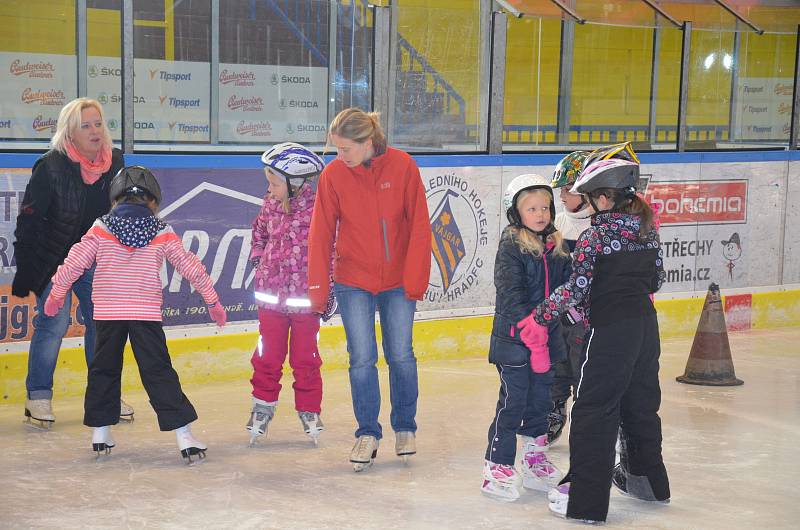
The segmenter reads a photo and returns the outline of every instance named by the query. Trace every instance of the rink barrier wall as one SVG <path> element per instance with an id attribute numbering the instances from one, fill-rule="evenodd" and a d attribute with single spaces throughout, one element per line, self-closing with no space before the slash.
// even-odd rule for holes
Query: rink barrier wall
<path id="1" fill-rule="evenodd" d="M 667 283 L 656 298 L 664 338 L 693 335 L 709 279 L 721 284 L 730 331 L 800 325 L 800 268 L 793 258 L 800 246 L 800 151 L 736 151 L 732 152 L 642 153 L 642 170 L 653 175 L 652 183 L 733 182 L 747 181 L 748 216 L 732 224 L 662 226 L 662 242 L 713 240 L 713 255 L 664 258 L 668 269 L 706 267 L 714 273 L 710 278 Z M 494 300 L 492 265 L 503 220 L 499 199 L 505 184 L 517 174 L 532 172 L 546 174 L 564 154 L 415 155 L 428 190 L 429 208 L 441 205 L 445 190 L 452 198 L 449 206 L 461 227 L 466 249 L 476 265 L 475 285 L 453 298 L 442 293 L 417 305 L 424 319 L 415 325 L 415 348 L 419 360 L 480 358 L 486 355 L 491 316 L 485 316 Z M 250 378 L 249 359 L 256 342 L 256 327 L 251 320 L 228 315 L 231 326 L 218 335 L 205 314 L 198 314 L 195 320 L 166 327 L 175 366 L 186 385 Z M 259 204 L 264 187 L 258 154 L 206 155 L 136 154 L 126 157 L 126 163 L 165 169 L 174 180 L 164 184 L 193 186 L 202 179 L 231 186 L 233 196 L 252 195 Z M 0 343 L 0 402 L 23 402 L 28 343 L 24 338 Z M 84 389 L 86 370 L 80 336 L 76 333 L 65 339 L 55 373 L 55 395 L 79 395 Z M 323 327 L 320 339 L 325 371 L 347 367 L 346 341 L 341 326 Z M 720 246 L 735 231 L 740 234 L 745 253 L 732 269 L 726 269 Z M 40 154 L 30 153 L 0 153 L 0 168 L 30 168 Z M 127 351 L 123 385 L 126 389 L 141 388 L 131 352 Z M 5 333 L 9 333 L 18 300 L 2 292 Z M 213 211 L 204 203 L 170 219 L 181 232 L 195 226 L 184 222 L 198 211 Z M 13 237 L 14 211 L 5 210 L 3 239 L 7 250 Z M 3 262 L 2 287 L 9 291 L 15 268 Z M 434 178 L 453 176 L 463 187 L 434 185 Z M 224 299 L 241 300 L 246 289 L 224 294 Z M 20 192 L 26 182 L 20 182 L 6 190 Z M 240 201 L 233 206 L 238 211 L 248 206 Z M 25 179 L 19 172 L 8 178 Z M 485 223 L 477 221 L 485 209 Z M 196 299 L 186 292 L 186 300 Z"/>
<path id="2" fill-rule="evenodd" d="M 250 361 L 258 336 L 252 332 L 199 337 L 167 339 L 173 364 L 186 388 L 215 382 L 250 380 L 252 373 Z M 414 327 L 414 349 L 419 363 L 436 360 L 452 360 L 481 358 L 487 355 L 492 315 L 417 321 Z M 724 297 L 729 330 L 764 329 L 800 326 L 800 289 L 737 294 Z M 662 339 L 689 337 L 694 334 L 703 304 L 703 293 L 698 292 L 691 298 L 656 300 Z M 80 396 L 85 390 L 86 366 L 82 347 L 70 347 L 61 349 L 54 380 L 54 396 Z M 0 387 L 3 403 L 22 403 L 25 398 L 25 379 L 27 372 L 27 351 L 5 353 L 0 358 Z M 319 348 L 323 359 L 322 371 L 339 370 L 348 368 L 346 341 L 342 325 L 323 327 L 320 332 Z M 130 346 L 126 345 L 122 387 L 124 391 L 142 389 L 141 383 Z M 741 305 L 730 305 L 729 300 L 749 300 L 744 311 Z M 375 325 L 380 345 L 380 325 Z M 287 360 L 284 373 L 291 373 Z M 379 364 L 385 365 L 385 361 L 379 357 Z"/>

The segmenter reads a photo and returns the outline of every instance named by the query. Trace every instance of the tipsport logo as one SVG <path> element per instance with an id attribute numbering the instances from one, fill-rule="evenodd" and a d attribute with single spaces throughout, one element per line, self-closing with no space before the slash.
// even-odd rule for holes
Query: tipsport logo
<path id="1" fill-rule="evenodd" d="M 488 220 L 482 199 L 467 180 L 454 174 L 445 174 L 429 178 L 425 183 L 427 200 L 431 211 L 432 247 L 433 267 L 438 270 L 438 274 L 432 274 L 424 300 L 435 303 L 456 301 L 478 285 L 479 275 L 486 264 L 479 254 L 488 245 Z"/>

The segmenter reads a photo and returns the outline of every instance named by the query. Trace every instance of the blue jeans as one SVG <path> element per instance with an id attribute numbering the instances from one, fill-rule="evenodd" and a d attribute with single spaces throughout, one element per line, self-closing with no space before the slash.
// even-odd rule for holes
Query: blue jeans
<path id="1" fill-rule="evenodd" d="M 416 302 L 407 298 L 402 287 L 374 294 L 361 289 L 337 283 L 334 288 L 346 335 L 350 366 L 349 370 L 353 407 L 358 425 L 355 436 L 370 435 L 382 439 L 382 429 L 378 419 L 381 401 L 378 373 L 376 366 L 378 357 L 374 318 L 376 307 L 379 311 L 384 355 L 389 368 L 390 398 L 392 407 L 390 419 L 394 432 L 416 432 L 417 428 L 415 420 L 418 394 L 418 383 L 417 366 L 412 346 L 412 331 Z"/>
<path id="2" fill-rule="evenodd" d="M 30 345 L 26 383 L 28 399 L 52 399 L 53 377 L 62 340 L 70 324 L 71 297 L 69 293 L 61 310 L 52 318 L 44 314 L 44 305 L 53 285 L 49 282 L 41 296 L 37 296 L 36 315 L 33 319 L 34 330 Z M 88 270 L 72 285 L 72 290 L 78 298 L 80 311 L 83 317 L 85 327 L 84 344 L 87 368 L 94 357 L 95 339 L 95 328 L 93 319 L 92 286 L 94 267 Z"/>

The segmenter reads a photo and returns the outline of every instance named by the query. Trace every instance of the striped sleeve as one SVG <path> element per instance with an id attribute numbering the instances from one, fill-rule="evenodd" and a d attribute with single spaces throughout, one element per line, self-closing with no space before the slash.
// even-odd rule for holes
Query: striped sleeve
<path id="1" fill-rule="evenodd" d="M 201 295 L 207 304 L 211 305 L 219 301 L 219 297 L 213 287 L 212 281 L 206 272 L 205 268 L 200 260 L 192 253 L 185 250 L 182 245 L 181 241 L 171 228 L 167 228 L 169 236 L 164 248 L 167 259 L 183 277 L 187 279 L 190 283 Z"/>
<path id="2" fill-rule="evenodd" d="M 59 266 L 52 280 L 51 296 L 59 300 L 64 300 L 73 283 L 83 274 L 85 270 L 91 268 L 94 263 L 99 245 L 99 239 L 94 231 L 97 229 L 94 225 L 82 238 L 79 242 L 72 246 L 63 264 Z"/>

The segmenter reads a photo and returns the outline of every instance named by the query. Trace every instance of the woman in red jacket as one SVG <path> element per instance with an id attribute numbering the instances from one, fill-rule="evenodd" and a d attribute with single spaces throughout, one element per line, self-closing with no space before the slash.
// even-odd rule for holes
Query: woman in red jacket
<path id="1" fill-rule="evenodd" d="M 352 108 L 339 112 L 329 127 L 329 140 L 337 149 L 337 158 L 325 167 L 320 177 L 309 239 L 309 294 L 313 310 L 323 313 L 328 299 L 331 253 L 335 251 L 334 289 L 346 334 L 350 365 L 349 371 L 354 412 L 358 423 L 355 445 L 349 457 L 356 472 L 372 465 L 383 433 L 378 418 L 380 410 L 380 391 L 376 366 L 378 356 L 374 320 L 376 307 L 380 314 L 383 350 L 389 369 L 392 429 L 396 432 L 396 454 L 404 458 L 415 453 L 416 411 L 418 388 L 416 360 L 412 346 L 412 330 L 416 301 L 422 299 L 428 284 L 431 254 L 431 230 L 425 193 L 417 165 L 407 153 L 388 147 L 376 114 Z"/>

